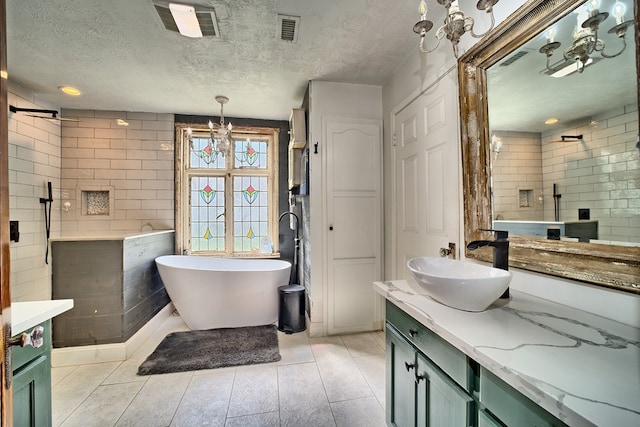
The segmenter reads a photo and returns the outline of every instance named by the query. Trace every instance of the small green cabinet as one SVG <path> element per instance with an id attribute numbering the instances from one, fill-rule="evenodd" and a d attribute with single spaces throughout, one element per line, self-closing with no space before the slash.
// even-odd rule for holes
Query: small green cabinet
<path id="1" fill-rule="evenodd" d="M 563 427 L 565 424 L 474 361 L 396 306 L 387 300 L 386 313 L 386 408 L 388 425 L 400 427 L 421 426 L 473 427 L 532 426 Z"/>
<path id="2" fill-rule="evenodd" d="M 404 339 L 400 335 L 393 326 L 387 325 L 386 337 L 387 351 L 387 363 L 390 368 L 387 371 L 387 424 L 395 426 L 432 426 L 436 425 L 465 427 L 470 425 L 473 408 L 473 399 L 454 382 L 445 375 L 427 358 Z"/>
<path id="3" fill-rule="evenodd" d="M 387 420 L 388 424 L 395 426 L 408 426 L 416 424 L 417 410 L 417 403 L 416 386 L 414 372 L 416 360 L 416 351 L 390 327 L 387 327 L 386 336 L 386 362 L 387 366 L 386 375 L 386 382 Z"/>
<path id="4" fill-rule="evenodd" d="M 13 427 L 52 426 L 51 407 L 51 333 L 50 320 L 40 325 L 44 327 L 44 343 L 40 348 L 26 347 L 12 347 L 13 391 Z"/>

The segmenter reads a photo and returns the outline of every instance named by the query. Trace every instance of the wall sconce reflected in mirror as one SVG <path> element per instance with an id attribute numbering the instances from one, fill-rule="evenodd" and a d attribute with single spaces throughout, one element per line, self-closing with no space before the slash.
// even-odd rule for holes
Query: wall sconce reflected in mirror
<path id="1" fill-rule="evenodd" d="M 499 154 L 501 150 L 502 144 L 502 139 L 494 134 L 493 134 L 491 138 L 490 147 L 492 153 L 494 153 L 494 161 L 497 160 Z"/>
<path id="2" fill-rule="evenodd" d="M 599 25 L 609 17 L 609 13 L 599 11 L 600 0 L 592 0 L 576 12 L 577 22 L 572 36 L 574 42 L 563 52 L 563 59 L 556 65 L 550 65 L 551 58 L 556 50 L 561 46 L 561 42 L 555 41 L 556 31 L 554 27 L 549 28 L 546 33 L 547 43 L 538 50 L 546 56 L 546 72 L 554 77 L 562 77 L 575 72 L 582 73 L 586 67 L 603 58 L 606 59 L 618 57 L 627 47 L 625 36 L 628 28 L 634 24 L 633 20 L 625 20 L 626 6 L 618 0 L 613 7 L 612 12 L 616 20 L 615 26 L 608 30 L 608 34 L 614 34 L 622 41 L 622 47 L 615 53 L 605 52 L 605 42 L 598 37 Z M 599 53 L 602 58 L 591 57 L 595 53 Z"/>
<path id="3" fill-rule="evenodd" d="M 63 207 L 63 208 L 65 212 L 69 211 L 70 207 L 71 207 L 71 203 L 67 201 L 68 202 L 64 202 Z"/>

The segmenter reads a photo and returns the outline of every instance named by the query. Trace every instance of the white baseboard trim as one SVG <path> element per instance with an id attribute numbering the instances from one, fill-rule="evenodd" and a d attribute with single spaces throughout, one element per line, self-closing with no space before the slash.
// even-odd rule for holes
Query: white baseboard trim
<path id="1" fill-rule="evenodd" d="M 307 324 L 308 336 L 311 337 L 322 337 L 327 335 L 324 323 L 320 322 L 310 322 L 307 316 Z"/>
<path id="2" fill-rule="evenodd" d="M 133 335 L 130 339 L 123 343 L 106 344 L 59 348 L 52 349 L 51 362 L 51 367 L 60 367 L 86 364 L 101 363 L 127 360 L 162 323 L 171 316 L 175 309 L 172 303 L 170 302 L 148 322 Z"/>

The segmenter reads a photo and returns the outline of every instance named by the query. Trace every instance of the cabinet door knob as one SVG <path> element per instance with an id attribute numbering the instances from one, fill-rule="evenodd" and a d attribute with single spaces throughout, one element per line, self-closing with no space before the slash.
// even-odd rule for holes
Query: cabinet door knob
<path id="1" fill-rule="evenodd" d="M 412 328 L 410 330 L 409 328 L 409 333 L 411 337 L 414 337 L 418 335 L 418 331 L 416 329 Z"/>
<path id="2" fill-rule="evenodd" d="M 407 371 L 409 371 L 415 367 L 415 364 L 407 362 L 405 362 L 405 367 Z"/>
<path id="3" fill-rule="evenodd" d="M 13 346 L 17 345 L 21 347 L 31 346 L 35 348 L 38 348 L 42 346 L 44 342 L 44 326 L 37 326 L 29 334 L 23 333 L 19 336 L 12 338 L 8 340 L 8 345 Z"/>
<path id="4" fill-rule="evenodd" d="M 425 377 L 425 376 L 417 374 L 415 376 L 415 384 L 419 384 L 420 381 L 426 378 Z"/>

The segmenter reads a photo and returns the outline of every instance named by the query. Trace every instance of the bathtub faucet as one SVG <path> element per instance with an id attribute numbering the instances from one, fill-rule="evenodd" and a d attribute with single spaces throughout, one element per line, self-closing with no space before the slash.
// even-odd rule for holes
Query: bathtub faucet
<path id="1" fill-rule="evenodd" d="M 290 215 L 295 218 L 295 229 L 294 244 L 293 265 L 291 278 L 297 282 L 298 272 L 298 254 L 300 245 L 299 230 L 299 218 L 294 212 L 288 211 L 284 211 L 279 217 L 279 223 L 285 216 Z"/>
<path id="2" fill-rule="evenodd" d="M 293 212 L 289 211 L 284 211 L 279 217 L 279 223 L 285 216 L 289 215 L 293 216 L 295 219 L 295 232 L 294 243 L 298 244 L 300 239 L 299 238 L 299 219 L 297 215 Z"/>

